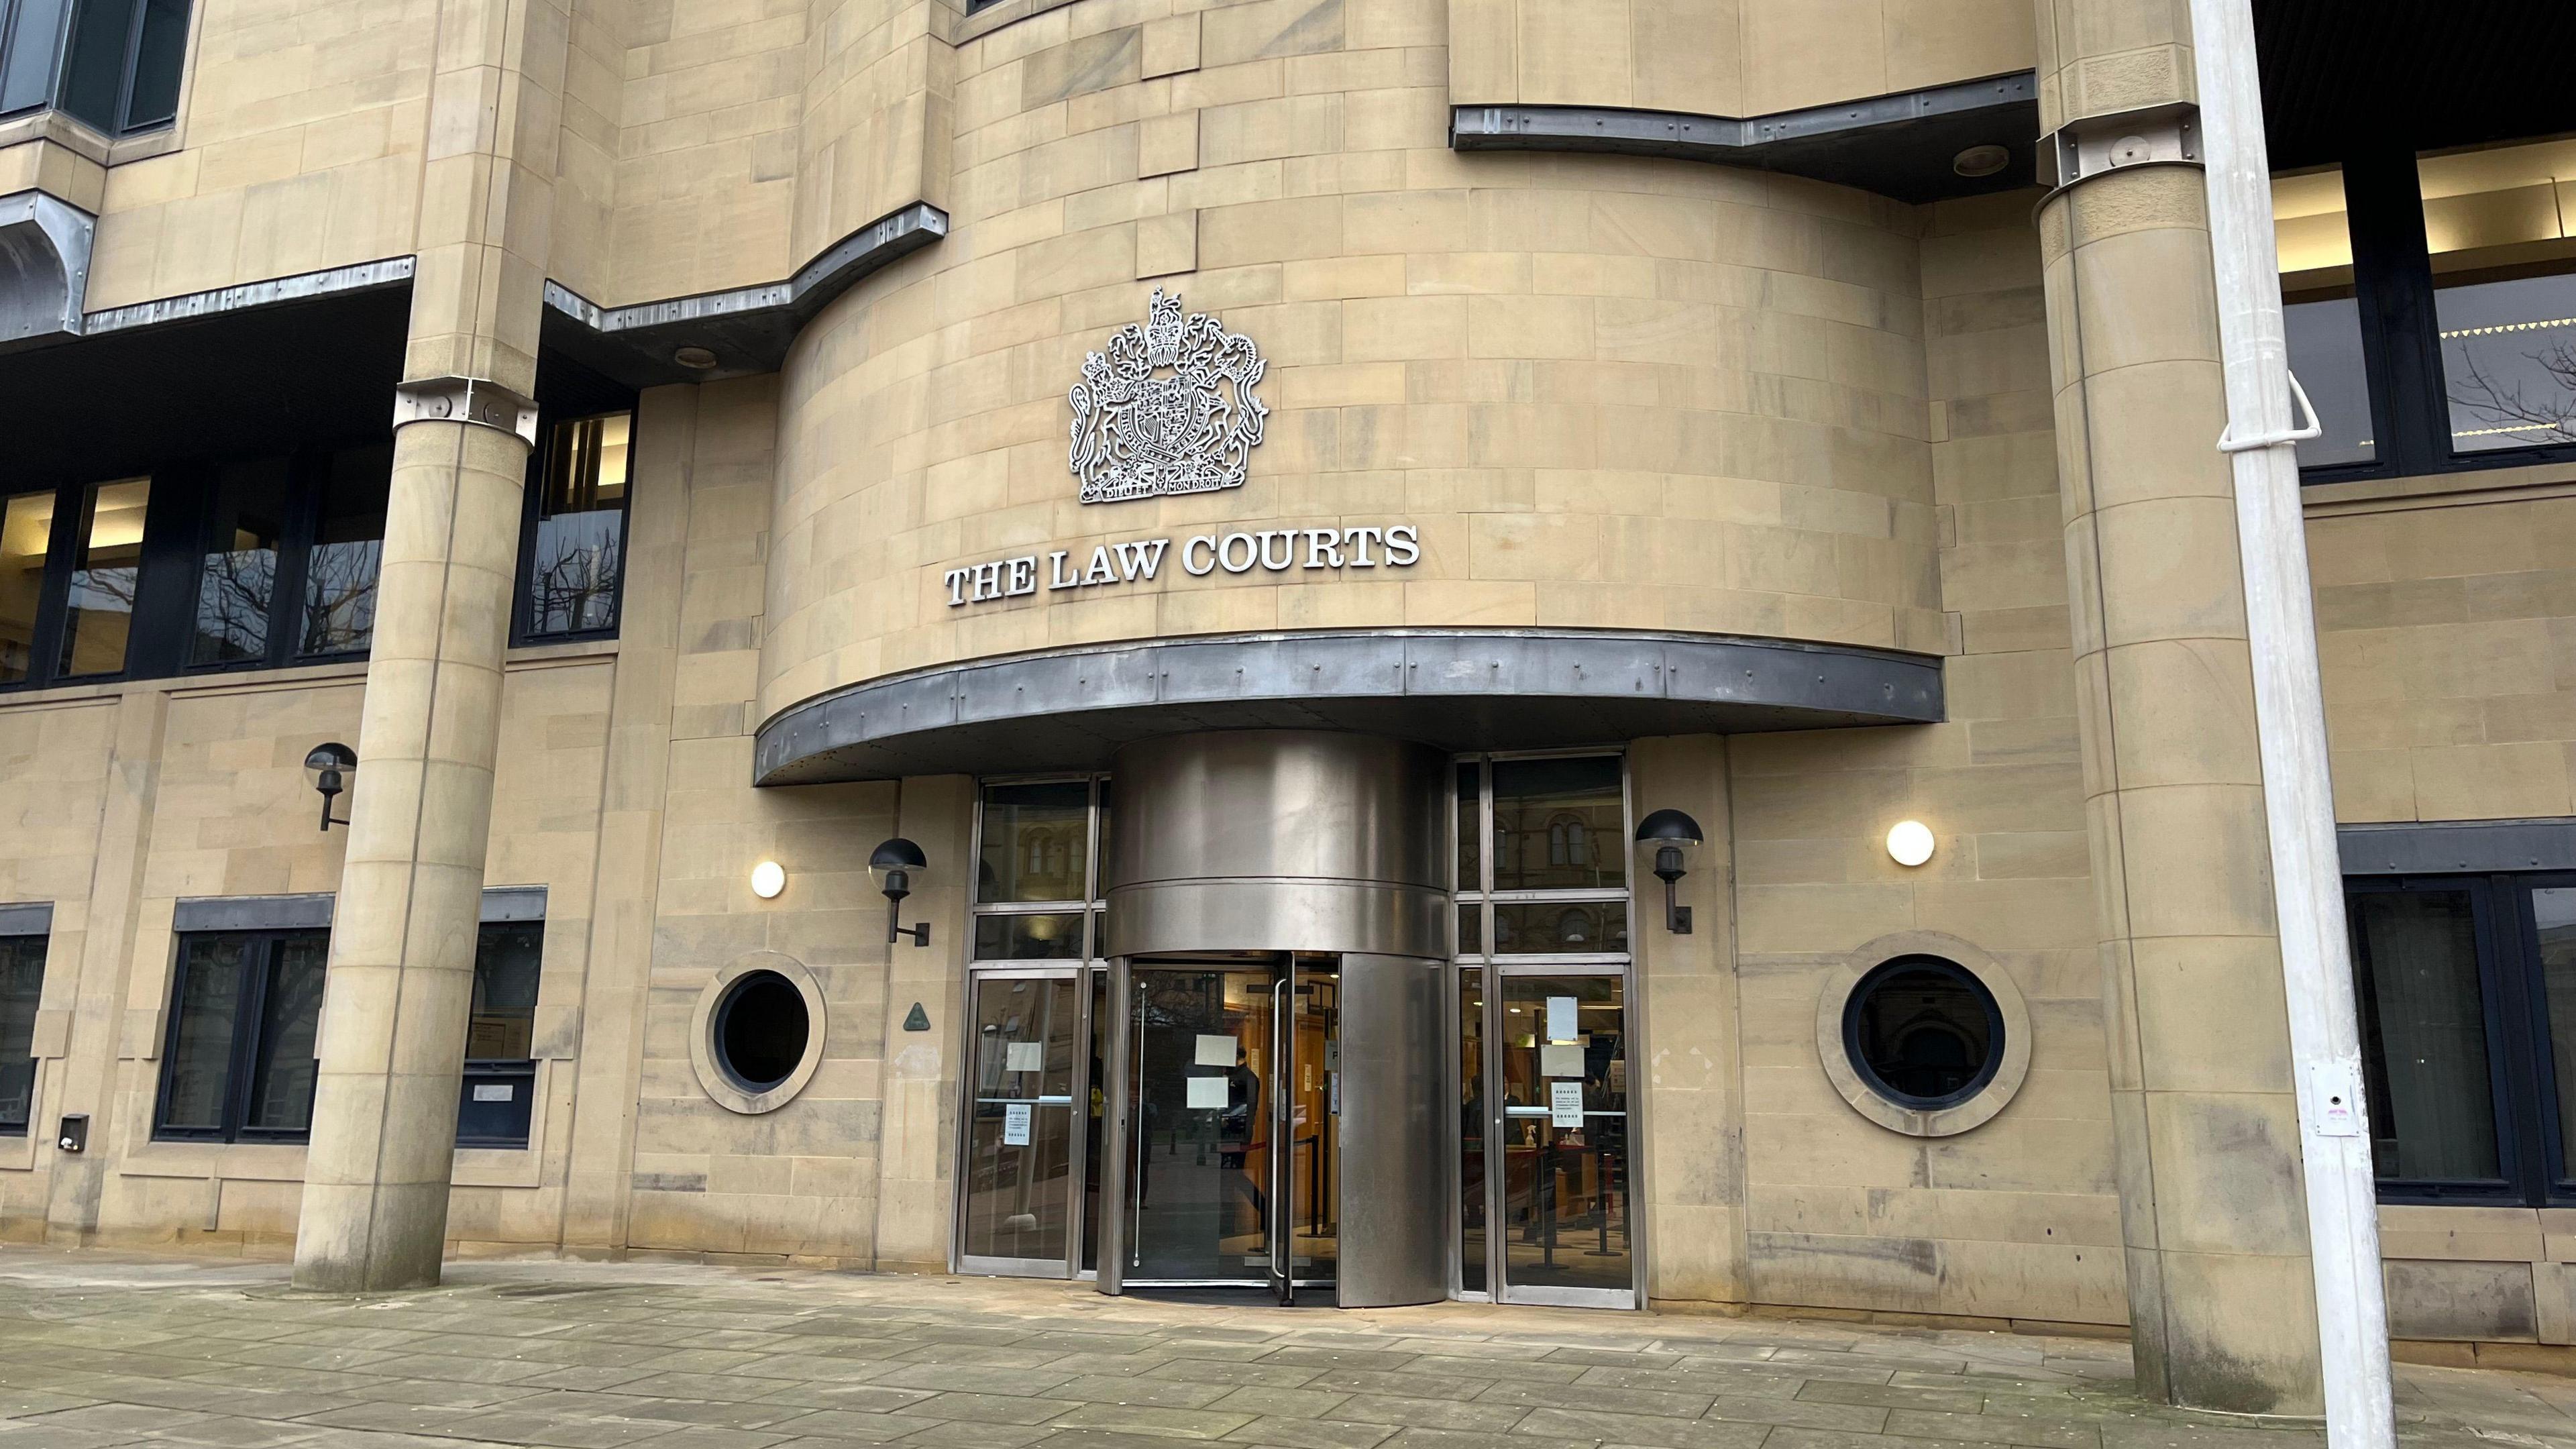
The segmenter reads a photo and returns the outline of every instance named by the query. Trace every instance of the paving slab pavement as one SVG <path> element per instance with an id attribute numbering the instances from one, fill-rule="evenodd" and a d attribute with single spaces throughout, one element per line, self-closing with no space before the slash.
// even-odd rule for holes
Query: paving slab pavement
<path id="1" fill-rule="evenodd" d="M 2127 1345 L 2110 1340 L 1739 1318 L 1447 1304 L 1415 1309 L 1345 1311 L 1101 1296 L 1078 1284 L 647 1263 L 477 1262 L 451 1264 L 442 1288 L 362 1299 L 292 1293 L 284 1264 L 10 1247 L 0 1251 L 0 1449 L 218 1446 L 222 1449 L 534 1449 L 845 1449 L 866 1444 L 982 1449 L 1173 1449 L 1184 1443 L 1327 1449 L 2323 1449 L 2315 1428 L 2151 1408 L 2131 1395 Z M 2399 1365 L 2396 1390 L 2405 1449 L 2576 1449 L 2576 1382 L 2537 1375 Z"/>

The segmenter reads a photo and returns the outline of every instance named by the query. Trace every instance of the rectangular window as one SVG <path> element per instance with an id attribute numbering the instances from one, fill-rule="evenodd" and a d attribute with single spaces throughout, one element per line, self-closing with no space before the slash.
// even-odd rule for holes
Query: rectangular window
<path id="1" fill-rule="evenodd" d="M 2576 141 L 2556 140 L 2423 155 L 2383 142 L 2358 147 L 2337 169 L 2274 178 L 2273 193 L 2290 361 L 2316 410 L 2323 436 L 2298 444 L 2303 468 L 2331 470 L 2324 479 L 2421 474 L 2576 457 L 2576 225 L 2564 202 L 2576 189 Z"/>
<path id="2" fill-rule="evenodd" d="M 82 0 L 68 7 L 73 18 L 69 45 L 65 48 L 54 104 L 109 136 L 122 136 L 164 125 L 174 119 L 184 56 L 187 10 L 181 0 Z M 27 8 L 40 14 L 49 7 L 38 0 Z"/>
<path id="3" fill-rule="evenodd" d="M 1480 758 L 1460 763 L 1455 784 L 1460 877 L 1457 952 L 1462 956 L 1624 956 L 1629 950 L 1628 838 L 1623 758 L 1612 754 Z"/>
<path id="4" fill-rule="evenodd" d="M 30 1121 L 37 1066 L 32 1053 L 34 1023 L 40 1000 L 49 938 L 42 935 L 0 936 L 0 1135 L 24 1135 Z"/>
<path id="5" fill-rule="evenodd" d="M 91 485 L 85 492 L 68 593 L 59 674 L 65 679 L 120 674 L 125 666 L 141 569 L 145 520 L 152 483 L 148 477 Z"/>
<path id="6" fill-rule="evenodd" d="M 2567 1135 L 2576 1127 L 2576 875 L 2526 874 L 2352 878 L 2347 893 L 2374 1158 L 2383 1201 L 2576 1206 L 2576 1170 L 2571 1170 Z"/>
<path id="7" fill-rule="evenodd" d="M 989 786 L 985 792 L 977 901 L 982 904 L 1086 900 L 1091 790 L 1086 780 L 1032 784 Z"/>
<path id="8" fill-rule="evenodd" d="M 2576 442 L 2576 247 L 2562 213 L 2561 184 L 2576 185 L 2576 142 L 2559 141 L 2418 158 L 2417 171 L 2452 449 L 2464 454 Z"/>
<path id="9" fill-rule="evenodd" d="M 306 557 L 304 623 L 297 653 L 308 656 L 363 653 L 371 642 L 389 491 L 391 458 L 389 445 L 344 451 L 332 456 L 321 486 L 312 545 Z"/>
<path id="10" fill-rule="evenodd" d="M 1097 777 L 987 784 L 982 788 L 977 825 L 977 880 L 972 926 L 972 959 L 983 962 L 1101 961 L 1107 954 L 1098 866 L 1109 832 L 1108 780 Z"/>
<path id="11" fill-rule="evenodd" d="M 301 1142 L 309 1131 L 316 1076 L 315 1050 L 328 946 L 328 931 L 189 933 L 180 937 L 154 1131 L 156 1139 Z"/>
<path id="12" fill-rule="evenodd" d="M 1627 858 L 1620 761 L 1615 755 L 1567 758 L 1505 759 L 1492 763 L 1494 890 L 1624 890 Z"/>
<path id="13" fill-rule="evenodd" d="M 525 1148 L 529 1141 L 535 1079 L 533 1028 L 541 975 L 544 922 L 536 921 L 484 922 L 479 929 L 459 1112 L 457 1140 L 460 1146 Z"/>
<path id="14" fill-rule="evenodd" d="M 54 523 L 56 495 L 51 491 L 0 498 L 0 683 L 18 683 L 29 679 L 34 671 L 37 626 Z"/>
<path id="15" fill-rule="evenodd" d="M 2342 174 L 2339 168 L 2273 179 L 2276 242 L 2289 358 L 2323 428 L 2322 436 L 2296 444 L 2301 467 L 2371 462 L 2375 457 L 2373 410 L 2363 342 L 2360 303 L 2353 284 L 2353 257 Z"/>
<path id="16" fill-rule="evenodd" d="M 527 556 L 523 563 L 524 634 L 530 638 L 612 632 L 617 627 L 622 581 L 632 415 L 622 412 L 560 422 L 552 429 L 530 510 Z"/>
<path id="17" fill-rule="evenodd" d="M 195 623 L 189 662 L 197 666 L 267 659 L 280 558 L 293 492 L 289 459 L 277 458 L 229 466 L 217 474 L 206 548 L 201 562 Z"/>
<path id="18" fill-rule="evenodd" d="M 2502 1185 L 2503 1173 L 2499 1148 L 2475 905 L 2471 888 L 2391 890 L 2356 894 L 2351 902 L 2353 970 L 2369 1074 L 2366 1086 L 2377 1175 L 2384 1181 Z"/>
<path id="19" fill-rule="evenodd" d="M 55 79 L 55 60 L 60 51 L 62 26 L 71 7 L 70 0 L 0 0 L 0 116 L 51 105 Z"/>

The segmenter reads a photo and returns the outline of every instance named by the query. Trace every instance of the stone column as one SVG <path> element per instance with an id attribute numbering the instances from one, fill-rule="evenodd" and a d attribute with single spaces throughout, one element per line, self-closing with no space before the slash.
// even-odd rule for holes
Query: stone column
<path id="1" fill-rule="evenodd" d="M 2320 1365 L 2286 1013 L 2272 898 L 2230 471 L 2214 444 L 2226 419 L 2202 176 L 2196 166 L 2125 158 L 2162 154 L 2193 94 L 2187 12 L 2169 0 L 2038 0 L 2043 127 L 2121 142 L 2122 164 L 2099 168 L 2101 149 L 2040 211 L 2068 574 L 2133 1340 L 2140 1392 L 2181 1405 L 2249 1413 L 2321 1413 Z"/>
<path id="2" fill-rule="evenodd" d="M 447 1210 L 526 467 L 535 428 L 533 395 L 569 16 L 553 0 L 441 0 L 416 237 L 416 264 L 403 384 L 396 390 L 394 465 L 346 859 L 337 903 L 321 1032 L 319 1073 L 293 1277 L 296 1287 L 341 1292 L 386 1291 L 438 1281 Z"/>
<path id="3" fill-rule="evenodd" d="M 334 918 L 314 1113 L 294 1272 L 296 1286 L 350 1293 L 435 1284 L 442 1255 L 492 798 L 502 682 L 528 446 L 517 432 L 474 422 L 418 420 L 399 428 L 347 854 Z"/>

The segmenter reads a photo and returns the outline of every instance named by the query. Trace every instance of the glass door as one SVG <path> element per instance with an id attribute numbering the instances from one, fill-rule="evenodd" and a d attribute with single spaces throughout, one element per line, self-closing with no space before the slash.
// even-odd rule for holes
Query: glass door
<path id="1" fill-rule="evenodd" d="M 1338 974 L 1334 958 L 1277 956 L 1130 963 L 1126 1038 L 1121 1288 L 1149 1286 L 1258 1287 L 1289 1301 L 1298 1286 L 1330 1285 L 1335 1258 L 1338 1074 Z"/>
<path id="2" fill-rule="evenodd" d="M 1628 1107 L 1629 1042 L 1624 1004 L 1624 971 L 1549 966 L 1499 969 L 1491 1042 L 1499 1110 L 1492 1120 L 1500 1142 L 1488 1158 L 1495 1181 L 1490 1243 L 1503 1301 L 1578 1306 L 1635 1307 Z"/>
<path id="3" fill-rule="evenodd" d="M 1332 956 L 1300 955 L 1293 958 L 1291 991 L 1295 1011 L 1283 1025 L 1289 1037 L 1284 1099 L 1279 1108 L 1280 1138 L 1291 1146 L 1283 1174 L 1287 1207 L 1273 1284 L 1285 1277 L 1283 1302 L 1293 1302 L 1297 1288 L 1321 1289 L 1328 1297 L 1338 1277 L 1339 1128 L 1342 1114 L 1339 1015 L 1339 958 Z"/>
<path id="4" fill-rule="evenodd" d="M 1074 1106 L 1088 1096 L 1087 1027 L 1082 976 L 1076 969 L 1019 968 L 976 973 L 970 980 L 969 1110 L 964 1143 L 958 1254 L 961 1271 L 1068 1277 L 1080 1252 L 1084 1117 Z"/>

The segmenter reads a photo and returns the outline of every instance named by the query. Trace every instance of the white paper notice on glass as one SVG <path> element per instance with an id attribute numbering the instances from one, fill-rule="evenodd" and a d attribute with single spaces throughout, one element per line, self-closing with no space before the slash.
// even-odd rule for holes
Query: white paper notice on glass
<path id="1" fill-rule="evenodd" d="M 1187 1079 L 1186 1106 L 1191 1109 L 1225 1109 L 1228 1105 L 1228 1083 L 1225 1077 L 1192 1077 Z"/>
<path id="2" fill-rule="evenodd" d="M 509 1083 L 491 1084 L 478 1084 L 472 1087 L 472 1100 L 479 1102 L 507 1102 L 514 1100 L 513 1087 Z"/>
<path id="3" fill-rule="evenodd" d="M 1570 996 L 1551 996 L 1546 999 L 1546 1038 L 1552 1041 L 1570 1040 L 1578 1034 L 1577 999 Z"/>
<path id="4" fill-rule="evenodd" d="M 1582 1083 L 1578 1081 L 1555 1081 L 1550 1083 L 1550 1126 L 1561 1128 L 1580 1128 L 1583 1124 L 1583 1106 Z"/>
<path id="5" fill-rule="evenodd" d="M 1235 1037 L 1227 1035 L 1196 1034 L 1193 1066 L 1230 1068 L 1237 1064 L 1238 1042 Z"/>
<path id="6" fill-rule="evenodd" d="M 1003 1145 L 1026 1146 L 1031 1142 L 1032 1105 L 1028 1103 L 1010 1103 L 1005 1106 L 1003 1134 Z"/>
<path id="7" fill-rule="evenodd" d="M 1585 1074 L 1586 1044 L 1579 1042 L 1568 1043 L 1548 1043 L 1541 1046 L 1541 1076 L 1579 1078 Z"/>
<path id="8" fill-rule="evenodd" d="M 1006 1053 L 1006 1070 L 1013 1073 L 1042 1072 L 1044 1068 L 1044 1043 L 1015 1041 L 1007 1044 Z"/>

